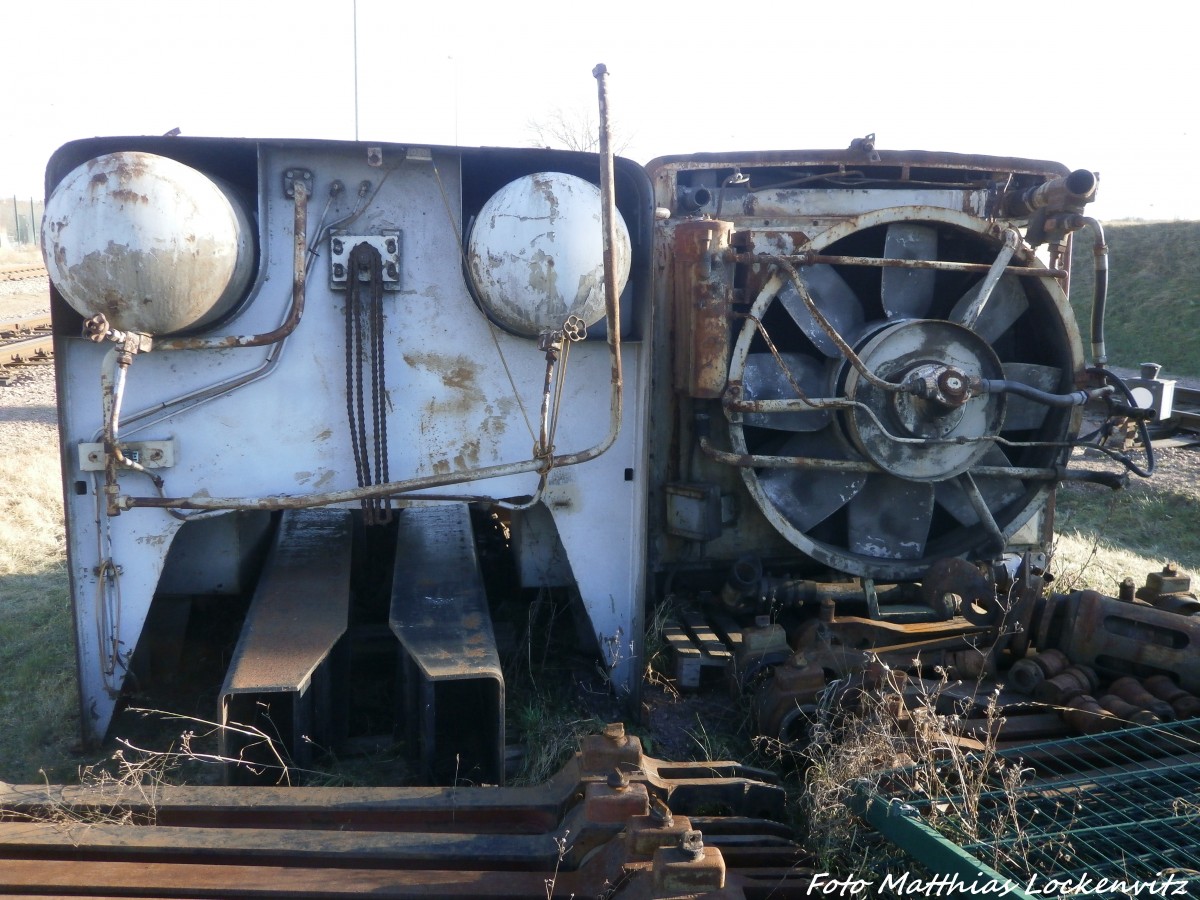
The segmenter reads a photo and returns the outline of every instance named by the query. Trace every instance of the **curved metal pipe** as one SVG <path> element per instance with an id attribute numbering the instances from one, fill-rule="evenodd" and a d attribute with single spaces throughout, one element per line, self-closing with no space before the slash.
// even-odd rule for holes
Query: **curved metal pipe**
<path id="1" fill-rule="evenodd" d="M 305 303 L 305 280 L 307 249 L 307 188 L 303 181 L 297 180 L 293 182 L 294 203 L 294 229 L 292 303 L 287 317 L 278 327 L 268 332 L 252 335 L 233 335 L 216 338 L 185 337 L 156 340 L 153 348 L 158 351 L 223 349 L 246 347 L 259 347 L 277 343 L 291 334 L 302 319 Z"/>

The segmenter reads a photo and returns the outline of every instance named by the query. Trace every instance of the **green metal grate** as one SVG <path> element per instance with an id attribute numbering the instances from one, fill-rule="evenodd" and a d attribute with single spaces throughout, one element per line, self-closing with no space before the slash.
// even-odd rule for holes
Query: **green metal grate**
<path id="1" fill-rule="evenodd" d="M 1029 776 L 1017 790 L 988 789 L 970 804 L 977 821 L 968 835 L 961 818 L 942 814 L 948 809 L 961 809 L 967 797 L 914 797 L 903 788 L 859 798 L 858 808 L 898 846 L 936 872 L 996 873 L 1042 896 L 1054 882 L 1072 895 L 1139 893 L 1170 896 L 1175 888 L 1161 889 L 1167 877 L 1191 897 L 1200 891 L 1200 719 L 1022 746 L 997 752 L 996 760 L 1024 768 Z M 961 858 L 947 864 L 947 849 L 932 846 L 944 838 L 977 864 L 964 867 Z M 897 821 L 898 816 L 920 821 L 920 829 Z M 1131 888 L 1110 889 L 1114 881 Z M 914 783 L 900 776 L 893 783 Z"/>

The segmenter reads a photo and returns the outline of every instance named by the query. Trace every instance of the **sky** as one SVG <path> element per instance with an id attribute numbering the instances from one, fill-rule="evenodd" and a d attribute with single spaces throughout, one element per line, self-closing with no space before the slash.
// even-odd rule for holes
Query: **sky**
<path id="1" fill-rule="evenodd" d="M 72 139 L 101 135 L 160 134 L 177 127 L 186 135 L 353 140 L 474 146 L 528 146 L 536 139 L 529 123 L 555 114 L 596 115 L 595 63 L 607 65 L 615 144 L 643 165 L 658 156 L 720 151 L 840 148 L 872 132 L 880 149 L 947 151 L 1047 159 L 1101 173 L 1098 198 L 1088 210 L 1099 219 L 1200 220 L 1200 181 L 1190 176 L 1200 158 L 1200 102 L 1197 98 L 1197 48 L 1187 4 L 1155 0 L 1002 5 L 916 0 L 818 5 L 800 2 L 716 4 L 618 0 L 597 3 L 537 2 L 442 3 L 377 0 L 43 0 L 0 7 L 3 119 L 0 129 L 0 196 L 42 197 L 45 163 L 55 148 Z"/>

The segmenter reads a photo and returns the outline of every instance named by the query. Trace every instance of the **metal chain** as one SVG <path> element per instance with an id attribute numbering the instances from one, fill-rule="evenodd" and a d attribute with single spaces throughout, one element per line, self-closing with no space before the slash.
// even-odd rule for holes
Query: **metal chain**
<path id="1" fill-rule="evenodd" d="M 350 274 L 346 303 L 346 343 L 347 413 L 359 487 L 388 482 L 387 415 L 385 391 L 382 262 L 379 251 L 364 241 L 353 248 L 348 259 Z M 366 525 L 383 524 L 391 520 L 390 499 L 372 498 L 361 501 Z M 368 448 L 366 418 L 366 366 L 370 367 L 370 384 L 373 448 Z M 364 271 L 367 276 L 364 281 L 360 276 Z"/>

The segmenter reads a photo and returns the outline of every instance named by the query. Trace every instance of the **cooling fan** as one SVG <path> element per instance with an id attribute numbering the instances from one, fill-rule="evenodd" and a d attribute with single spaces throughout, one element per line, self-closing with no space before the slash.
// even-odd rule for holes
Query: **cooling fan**
<path id="1" fill-rule="evenodd" d="M 1050 407 L 1011 393 L 985 393 L 963 401 L 964 379 L 1007 380 L 1054 393 L 1069 392 L 1084 363 L 1077 327 L 1058 280 L 1011 231 L 1009 249 L 1016 247 L 1002 274 L 1006 230 L 961 212 L 921 208 L 893 208 L 843 221 L 803 248 L 819 259 L 808 265 L 774 264 L 740 332 L 731 358 L 730 385 L 746 401 L 809 399 L 786 410 L 738 412 L 727 404 L 732 449 L 755 463 L 740 470 L 752 497 L 781 534 L 806 554 L 843 572 L 879 578 L 919 578 L 932 562 L 948 556 L 992 557 L 1046 502 L 1054 485 L 1053 469 L 1064 461 L 1081 422 L 1080 409 Z M 992 268 L 999 277 L 982 305 L 976 301 Z M 897 390 L 900 385 L 924 382 L 924 391 Z M 918 268 L 895 263 L 900 260 L 923 261 Z M 813 315 L 810 302 L 827 322 Z"/>

